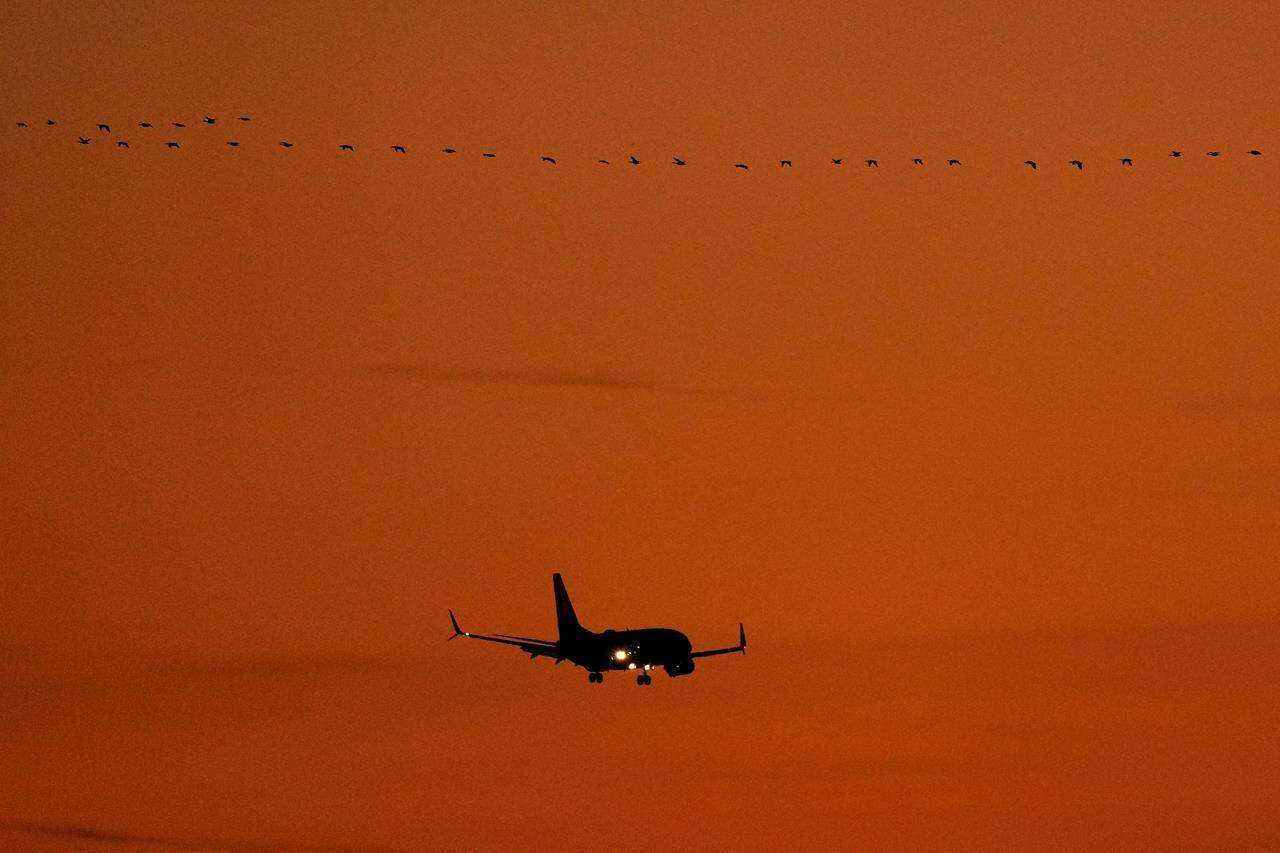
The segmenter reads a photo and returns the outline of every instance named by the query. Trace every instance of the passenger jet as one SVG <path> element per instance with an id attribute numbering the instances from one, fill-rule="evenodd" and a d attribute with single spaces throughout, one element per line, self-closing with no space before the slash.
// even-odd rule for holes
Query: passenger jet
<path id="1" fill-rule="evenodd" d="M 543 657 L 553 658 L 557 664 L 566 660 L 587 670 L 589 683 L 602 684 L 605 671 L 637 671 L 637 685 L 646 686 L 652 683 L 650 672 L 661 666 L 671 678 L 693 673 L 695 658 L 739 652 L 745 654 L 746 643 L 744 627 L 739 623 L 739 643 L 733 647 L 695 651 L 685 633 L 669 628 L 606 630 L 598 634 L 582 627 L 576 616 L 561 575 L 555 572 L 553 579 L 558 635 L 555 641 L 501 634 L 484 635 L 463 631 L 451 609 L 449 615 L 454 633 L 448 638 L 464 637 L 516 646 L 532 658 Z"/>

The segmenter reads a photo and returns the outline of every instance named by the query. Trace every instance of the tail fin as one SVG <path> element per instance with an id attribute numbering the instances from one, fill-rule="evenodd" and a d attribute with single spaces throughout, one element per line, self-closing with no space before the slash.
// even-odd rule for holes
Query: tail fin
<path id="1" fill-rule="evenodd" d="M 584 631 L 577 618 L 560 573 L 553 573 L 553 583 L 558 631 L 558 639 L 562 644 Z"/>

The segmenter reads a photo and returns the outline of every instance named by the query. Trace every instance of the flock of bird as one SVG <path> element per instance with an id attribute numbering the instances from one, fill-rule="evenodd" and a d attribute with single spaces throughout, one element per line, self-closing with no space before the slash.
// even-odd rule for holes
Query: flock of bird
<path id="1" fill-rule="evenodd" d="M 108 123 L 96 123 L 96 132 L 108 134 L 118 149 L 130 149 L 130 142 L 116 133 Z M 339 143 L 336 149 L 341 153 L 355 153 L 357 147 L 350 143 Z M 1064 165 L 1083 172 L 1086 163 L 1079 159 L 1072 159 Z M 137 126 L 141 132 L 155 130 L 157 125 L 150 121 L 140 121 Z M 407 154 L 407 147 L 401 144 L 393 144 L 386 148 L 395 154 Z M 166 139 L 162 144 L 169 149 L 181 149 L 181 143 L 175 139 Z M 219 125 L 219 118 L 206 115 L 200 123 L 206 126 Z M 1126 156 L 1117 159 L 1122 167 L 1134 167 L 1134 158 Z M 76 139 L 79 145 L 89 145 L 94 141 L 92 136 L 77 135 Z M 540 162 L 554 166 L 559 163 L 554 156 L 541 155 Z M 673 156 L 671 166 L 682 167 L 688 166 L 688 160 Z M 1022 163 L 1032 171 L 1038 171 L 1040 162 L 1029 159 Z M 879 159 L 871 158 L 864 161 L 866 168 L 880 168 Z M 233 149 L 242 147 L 239 139 L 227 139 L 224 145 Z M 748 172 L 752 166 L 745 162 L 735 162 L 733 168 Z M 295 147 L 293 141 L 279 140 L 278 147 L 288 150 Z M 963 165 L 959 159 L 949 158 L 944 161 L 948 167 L 958 167 Z M 791 168 L 794 164 L 790 158 L 777 161 L 780 168 Z M 643 162 L 632 154 L 624 161 L 638 167 Z M 843 157 L 834 157 L 829 159 L 832 166 L 842 166 L 845 161 Z M 179 131 L 188 126 L 182 121 L 173 121 L 168 124 Z M 1206 151 L 1204 155 L 1215 159 L 1225 153 L 1219 150 Z M 235 117 L 234 122 L 247 123 L 253 120 L 251 116 L 243 115 Z M 446 147 L 440 150 L 446 156 L 460 153 L 456 148 Z M 920 168 L 926 164 L 924 158 L 914 157 L 910 162 Z M 1183 151 L 1173 149 L 1168 156 L 1172 158 L 1183 158 Z M 1256 148 L 1245 151 L 1248 156 L 1257 157 L 1263 153 Z M 18 130 L 28 129 L 30 125 L 25 121 L 16 121 Z M 481 157 L 491 159 L 498 156 L 495 152 L 483 151 Z M 44 126 L 53 127 L 58 123 L 53 119 L 45 119 Z M 609 159 L 596 159 L 598 165 L 612 165 Z"/>

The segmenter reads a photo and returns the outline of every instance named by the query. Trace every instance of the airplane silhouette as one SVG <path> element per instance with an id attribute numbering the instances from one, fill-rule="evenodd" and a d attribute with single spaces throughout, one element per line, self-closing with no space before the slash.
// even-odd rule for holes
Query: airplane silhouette
<path id="1" fill-rule="evenodd" d="M 652 684 L 650 672 L 661 666 L 671 678 L 693 673 L 695 658 L 739 652 L 745 654 L 746 644 L 744 627 L 739 624 L 739 643 L 735 646 L 694 652 L 686 634 L 670 628 L 607 630 L 597 633 L 582 627 L 577 618 L 560 573 L 553 573 L 553 585 L 558 634 L 557 640 L 542 640 L 511 635 L 481 635 L 461 630 L 453 611 L 448 610 L 454 633 L 448 638 L 465 637 L 516 646 L 532 658 L 543 657 L 554 658 L 557 664 L 566 660 L 587 670 L 589 683 L 603 683 L 604 672 L 612 670 L 637 671 L 637 685 L 644 686 Z"/>

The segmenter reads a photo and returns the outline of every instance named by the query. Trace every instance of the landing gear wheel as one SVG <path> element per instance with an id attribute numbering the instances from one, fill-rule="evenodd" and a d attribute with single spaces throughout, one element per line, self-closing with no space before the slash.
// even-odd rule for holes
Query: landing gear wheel
<path id="1" fill-rule="evenodd" d="M 595 672 L 591 672 L 588 677 L 589 683 L 603 683 L 603 674 Z"/>
<path id="2" fill-rule="evenodd" d="M 637 684 L 641 686 L 646 686 L 651 684 L 651 677 L 647 675 L 642 674 L 637 677 Z"/>

